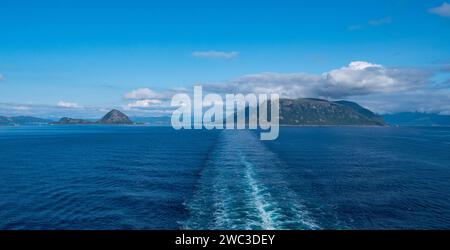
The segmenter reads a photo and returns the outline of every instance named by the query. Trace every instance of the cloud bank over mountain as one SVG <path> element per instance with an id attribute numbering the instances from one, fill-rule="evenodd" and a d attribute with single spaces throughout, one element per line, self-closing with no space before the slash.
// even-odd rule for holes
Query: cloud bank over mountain
<path id="1" fill-rule="evenodd" d="M 367 95 L 377 93 L 392 93 L 417 89 L 425 86 L 429 80 L 431 72 L 419 69 L 401 68 L 386 68 L 381 65 L 369 63 L 369 62 L 356 61 L 351 63 L 347 66 L 317 75 L 304 73 L 293 73 L 289 74 L 275 73 L 266 73 L 247 75 L 238 78 L 230 82 L 221 84 L 209 84 L 205 86 L 207 90 L 212 92 L 267 93 L 277 93 L 286 98 L 313 97 L 332 99 L 346 98 L 356 96 Z"/>
<path id="2" fill-rule="evenodd" d="M 321 98 L 329 100 L 337 100 L 346 99 L 355 101 L 372 110 L 379 113 L 389 113 L 411 111 L 432 112 L 446 114 L 450 114 L 450 90 L 445 82 L 436 83 L 433 79 L 437 72 L 443 72 L 442 68 L 437 69 L 388 67 L 374 63 L 362 61 L 354 61 L 345 66 L 318 74 L 300 73 L 280 73 L 270 72 L 244 75 L 233 80 L 220 83 L 197 83 L 203 87 L 204 93 L 217 93 L 221 95 L 241 93 L 245 94 L 252 93 L 277 93 L 283 98 Z M 192 94 L 192 88 L 177 88 L 158 91 L 144 87 L 131 90 L 123 95 L 123 103 L 116 106 L 136 115 L 168 115 L 174 108 L 170 106 L 170 99 L 177 93 L 185 93 Z M 92 112 L 96 110 L 103 110 L 115 107 L 93 107 L 85 106 L 72 102 L 60 101 L 54 108 L 69 110 L 88 110 Z M 33 109 L 33 105 L 14 104 L 9 106 L 11 110 L 19 111 L 19 107 L 29 110 Z M 5 109 L 7 105 L 3 104 L 0 109 Z M 50 105 L 45 108 L 51 109 Z"/>
<path id="3" fill-rule="evenodd" d="M 302 98 L 309 97 L 333 100 L 345 99 L 356 100 L 365 106 L 380 113 L 387 113 L 405 111 L 420 111 L 444 113 L 450 113 L 450 107 L 446 104 L 450 98 L 450 91 L 446 88 L 439 87 L 431 80 L 436 70 L 416 68 L 386 67 L 381 65 L 362 61 L 355 61 L 346 66 L 319 74 L 297 73 L 265 73 L 246 75 L 225 83 L 203 85 L 206 91 L 222 93 L 276 93 L 285 98 Z"/>
<path id="4" fill-rule="evenodd" d="M 276 93 L 285 98 L 321 98 L 331 100 L 349 99 L 357 101 L 366 107 L 380 113 L 388 113 L 408 111 L 434 112 L 441 113 L 450 113 L 450 106 L 448 102 L 450 95 L 450 90 L 441 84 L 436 84 L 432 79 L 436 72 L 436 69 L 390 67 L 386 67 L 382 65 L 363 61 L 354 61 L 345 66 L 319 74 L 297 73 L 276 73 L 272 72 L 244 75 L 228 82 L 210 84 L 201 84 L 205 93 L 216 93 L 224 95 L 230 93 Z M 139 89 L 126 94 L 133 99 L 138 99 L 126 106 L 131 109 L 155 110 L 159 108 L 167 108 L 169 98 L 177 91 L 162 93 L 157 93 L 149 89 Z"/>

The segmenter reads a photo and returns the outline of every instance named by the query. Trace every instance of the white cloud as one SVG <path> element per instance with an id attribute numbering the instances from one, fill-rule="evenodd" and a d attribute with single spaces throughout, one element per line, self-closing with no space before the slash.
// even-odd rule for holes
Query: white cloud
<path id="1" fill-rule="evenodd" d="M 381 65 L 365 62 L 357 61 L 351 63 L 347 66 L 317 75 L 313 74 L 299 73 L 286 74 L 276 73 L 266 73 L 247 75 L 241 77 L 231 82 L 220 84 L 211 84 L 204 86 L 207 91 L 223 93 L 277 93 L 284 97 L 292 98 L 305 97 L 336 98 L 344 98 L 375 93 L 390 93 L 404 91 L 418 88 L 426 84 L 429 78 L 429 72 L 417 69 L 397 68 L 386 68 Z"/>
<path id="2" fill-rule="evenodd" d="M 429 9 L 428 11 L 433 14 L 435 14 L 444 17 L 450 17 L 450 4 L 449 4 L 446 2 L 444 2 L 441 6 Z"/>
<path id="3" fill-rule="evenodd" d="M 209 51 L 196 51 L 192 53 L 192 56 L 202 58 L 206 58 L 225 59 L 230 59 L 235 58 L 239 56 L 239 52 L 231 51 L 233 52 L 216 51 L 213 50 Z"/>
<path id="4" fill-rule="evenodd" d="M 64 108 L 72 109 L 77 108 L 82 108 L 82 106 L 81 106 L 76 103 L 72 102 L 61 101 L 57 103 L 57 107 Z"/>
<path id="5" fill-rule="evenodd" d="M 387 25 L 392 23 L 392 18 L 390 17 L 384 17 L 384 18 L 369 20 L 366 25 L 360 24 L 356 24 L 348 26 L 348 30 L 350 31 L 354 31 L 361 30 L 365 28 L 365 26 L 378 26 Z"/>
<path id="6" fill-rule="evenodd" d="M 161 98 L 161 94 L 158 93 L 148 88 L 139 88 L 141 89 L 137 89 L 130 92 L 125 95 L 125 99 L 134 100 L 152 99 L 157 98 Z"/>
<path id="7" fill-rule="evenodd" d="M 333 97 L 342 97 L 360 95 L 364 95 L 372 93 L 389 93 L 403 91 L 418 87 L 424 85 L 429 76 L 422 72 L 409 69 L 404 69 L 386 68 L 381 65 L 357 61 L 349 64 L 348 66 L 325 73 L 322 76 L 324 80 L 322 88 L 317 90 L 324 96 Z"/>
<path id="8" fill-rule="evenodd" d="M 127 107 L 128 108 L 147 108 L 151 107 L 155 105 L 159 105 L 162 104 L 162 101 L 157 99 L 145 99 L 143 100 L 138 100 L 134 102 L 128 104 Z"/>
<path id="9" fill-rule="evenodd" d="M 174 109 L 170 105 L 170 100 L 174 94 L 188 91 L 186 88 L 168 89 L 161 92 L 154 91 L 149 88 L 140 88 L 125 94 L 124 98 L 130 101 L 123 105 L 122 108 L 133 113 L 138 114 L 143 114 L 148 115 L 166 113 Z"/>
<path id="10" fill-rule="evenodd" d="M 21 111 L 26 111 L 30 109 L 30 107 L 21 105 L 12 107 L 14 110 Z"/>
<path id="11" fill-rule="evenodd" d="M 0 76 L 0 81 L 4 80 L 4 77 L 1 73 Z"/>

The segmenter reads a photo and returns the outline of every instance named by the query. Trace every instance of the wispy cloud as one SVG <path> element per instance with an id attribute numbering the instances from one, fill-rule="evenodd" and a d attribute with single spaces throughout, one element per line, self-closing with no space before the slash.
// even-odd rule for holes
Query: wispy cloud
<path id="1" fill-rule="evenodd" d="M 153 106 L 156 106 L 162 104 L 162 101 L 157 99 L 145 99 L 143 100 L 138 100 L 134 102 L 127 104 L 126 108 L 149 108 Z"/>
<path id="2" fill-rule="evenodd" d="M 442 5 L 434 8 L 431 8 L 428 10 L 430 13 L 438 15 L 442 17 L 450 17 L 450 4 L 449 4 L 446 2 L 445 1 Z"/>
<path id="3" fill-rule="evenodd" d="M 350 25 L 348 28 L 349 31 L 355 31 L 364 29 L 367 26 L 371 26 L 375 27 L 380 26 L 387 25 L 392 23 L 392 18 L 390 17 L 385 17 L 383 18 L 370 20 L 365 24 L 358 24 Z"/>
<path id="4" fill-rule="evenodd" d="M 128 93 L 123 97 L 129 102 L 121 107 L 128 111 L 142 113 L 146 115 L 151 114 L 159 114 L 167 112 L 173 109 L 170 105 L 170 100 L 173 95 L 181 92 L 185 92 L 186 90 L 181 88 L 176 90 L 170 89 L 160 92 L 155 91 L 149 88 L 139 88 Z"/>
<path id="5" fill-rule="evenodd" d="M 192 53 L 192 56 L 200 58 L 204 58 L 223 59 L 230 59 L 235 58 L 239 56 L 239 52 L 233 51 L 229 52 L 221 51 L 217 51 L 211 50 L 209 51 L 196 51 Z"/>
<path id="6" fill-rule="evenodd" d="M 162 96 L 161 94 L 151 89 L 147 88 L 140 88 L 135 90 L 134 90 L 126 94 L 125 94 L 124 98 L 130 100 L 135 100 L 150 99 L 161 98 Z"/>
<path id="7" fill-rule="evenodd" d="M 0 75 L 0 81 L 3 81 L 4 79 L 4 77 L 1 73 Z"/>
<path id="8" fill-rule="evenodd" d="M 81 108 L 82 108 L 82 106 L 74 102 L 71 102 L 61 101 L 57 103 L 57 107 L 70 109 Z"/>

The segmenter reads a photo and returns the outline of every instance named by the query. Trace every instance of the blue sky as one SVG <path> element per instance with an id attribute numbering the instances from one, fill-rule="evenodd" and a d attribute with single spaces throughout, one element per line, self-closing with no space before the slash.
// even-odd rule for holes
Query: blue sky
<path id="1" fill-rule="evenodd" d="M 419 111 L 449 113 L 450 59 L 450 6 L 441 0 L 339 1 L 148 1 L 38 1 L 3 0 L 1 4 L 0 29 L 0 115 L 30 114 L 43 116 L 62 115 L 97 116 L 105 110 L 113 107 L 125 109 L 136 115 L 160 115 L 169 94 L 180 88 L 189 88 L 194 84 L 205 84 L 213 90 L 222 89 L 225 84 L 228 90 L 247 91 L 254 89 L 282 89 L 287 97 L 314 97 L 355 100 L 378 112 Z M 125 97 L 134 90 L 144 93 L 136 98 Z M 365 62 L 351 66 L 352 62 Z"/>

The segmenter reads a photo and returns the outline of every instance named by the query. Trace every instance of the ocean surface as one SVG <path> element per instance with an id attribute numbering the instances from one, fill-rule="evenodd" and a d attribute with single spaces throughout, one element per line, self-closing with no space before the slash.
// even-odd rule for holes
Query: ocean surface
<path id="1" fill-rule="evenodd" d="M 260 142 L 258 131 L 217 131 L 195 130 L 176 131 L 169 127 L 123 126 L 57 126 L 25 127 L 0 127 L 0 229 L 450 229 L 450 128 L 300 127 L 281 128 L 279 140 Z"/>

